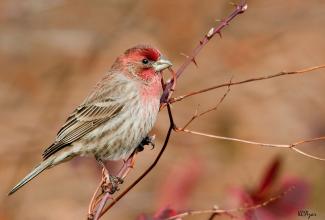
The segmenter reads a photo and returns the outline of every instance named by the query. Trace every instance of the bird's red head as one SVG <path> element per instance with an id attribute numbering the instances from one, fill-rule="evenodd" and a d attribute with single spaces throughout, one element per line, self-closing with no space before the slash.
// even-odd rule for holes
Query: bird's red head
<path id="1" fill-rule="evenodd" d="M 125 51 L 125 53 L 124 53 L 127 57 L 132 59 L 134 60 L 138 60 L 147 59 L 151 61 L 156 61 L 160 58 L 161 54 L 158 50 L 150 46 L 146 45 L 139 45 Z"/>
<path id="2" fill-rule="evenodd" d="M 122 68 L 123 72 L 127 72 L 131 77 L 135 77 L 145 81 L 149 81 L 154 78 L 163 70 L 171 66 L 173 64 L 161 55 L 160 51 L 150 46 L 146 45 L 139 45 L 129 49 L 125 51 L 123 55 L 119 57 L 114 65 L 118 68 Z"/>

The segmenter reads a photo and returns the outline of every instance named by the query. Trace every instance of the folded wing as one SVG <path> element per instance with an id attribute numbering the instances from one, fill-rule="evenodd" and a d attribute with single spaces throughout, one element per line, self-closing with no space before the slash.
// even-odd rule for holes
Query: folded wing
<path id="1" fill-rule="evenodd" d="M 124 106 L 111 99 L 107 99 L 106 101 L 100 102 L 93 102 L 90 104 L 84 104 L 78 107 L 69 117 L 64 125 L 60 130 L 57 135 L 55 142 L 43 152 L 43 158 L 44 160 L 48 158 L 55 153 L 59 151 L 90 132 L 99 126 L 103 123 L 108 121 L 113 118 L 121 112 Z"/>

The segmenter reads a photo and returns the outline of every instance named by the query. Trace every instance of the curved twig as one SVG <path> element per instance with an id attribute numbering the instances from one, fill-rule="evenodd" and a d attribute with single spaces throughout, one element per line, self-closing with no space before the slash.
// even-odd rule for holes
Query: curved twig
<path id="1" fill-rule="evenodd" d="M 169 104 L 167 104 L 168 116 L 169 114 L 170 125 L 166 135 L 164 143 L 161 149 L 153 163 L 147 169 L 143 174 L 139 177 L 126 189 L 116 198 L 103 210 L 99 216 L 100 217 L 103 215 L 111 208 L 122 198 L 135 186 L 155 167 L 163 154 L 167 146 L 172 132 L 174 127 L 174 122 L 171 110 Z"/>
<path id="2" fill-rule="evenodd" d="M 245 0 L 243 0 L 238 4 L 234 4 L 235 8 L 233 12 L 226 17 L 226 18 L 221 20 L 219 24 L 214 27 L 211 28 L 199 42 L 199 43 L 194 49 L 190 55 L 186 56 L 187 57 L 183 64 L 179 67 L 176 73 L 177 78 L 181 76 L 185 69 L 193 62 L 196 64 L 195 58 L 207 43 L 216 35 L 222 36 L 221 35 L 221 31 L 227 26 L 228 26 L 233 19 L 246 11 L 248 6 Z M 167 97 L 169 96 L 170 90 L 173 84 L 173 80 L 167 83 L 160 101 L 163 103 L 166 103 L 168 99 Z"/>
<path id="3" fill-rule="evenodd" d="M 294 71 L 282 71 L 278 73 L 259 77 L 247 79 L 245 80 L 220 84 L 210 87 L 192 92 L 186 93 L 188 94 L 183 95 L 173 98 L 171 98 L 170 103 L 173 103 L 178 102 L 186 98 L 199 94 L 203 93 L 220 88 L 225 87 L 231 86 L 248 83 L 258 81 L 270 79 L 283 76 L 288 75 L 302 74 L 309 73 L 316 70 L 325 68 L 325 65 L 321 65 L 317 66 L 309 67 L 307 68 Z"/>
<path id="4" fill-rule="evenodd" d="M 232 141 L 236 142 L 249 144 L 252 145 L 256 145 L 264 147 L 285 148 L 291 149 L 292 150 L 300 154 L 310 158 L 322 161 L 325 161 L 325 158 L 318 157 L 307 153 L 303 151 L 296 148 L 296 146 L 301 145 L 305 143 L 308 143 L 318 141 L 325 140 L 325 136 L 305 140 L 293 143 L 294 144 L 274 144 L 258 142 L 241 139 L 228 137 L 214 135 L 201 132 L 193 131 L 194 130 L 182 129 L 176 128 L 175 131 L 178 132 L 183 132 L 201 136 L 217 139 L 222 140 Z"/>
<path id="5" fill-rule="evenodd" d="M 98 219 L 104 214 L 112 207 L 123 197 L 154 168 L 158 162 L 167 146 L 171 133 L 175 127 L 170 107 L 169 101 L 172 94 L 176 85 L 176 80 L 184 71 L 190 63 L 194 61 L 196 56 L 201 50 L 210 40 L 213 37 L 217 34 L 221 35 L 221 30 L 228 25 L 230 21 L 243 12 L 247 9 L 247 5 L 245 0 L 242 0 L 240 4 L 235 5 L 235 9 L 226 19 L 222 20 L 220 24 L 210 30 L 203 38 L 199 43 L 192 53 L 184 62 L 176 72 L 176 73 L 170 68 L 171 73 L 172 71 L 173 78 L 165 83 L 163 86 L 164 90 L 161 99 L 161 109 L 167 106 L 168 113 L 170 121 L 170 126 L 167 133 L 163 146 L 161 150 L 154 161 L 147 170 L 126 189 L 115 199 L 105 208 L 101 211 L 99 215 L 96 214 L 95 219 Z M 94 195 L 92 201 L 96 200 L 95 205 L 90 205 L 90 209 L 96 207 L 99 203 L 102 210 L 103 206 L 100 205 L 105 204 L 108 198 L 106 198 L 106 201 L 103 201 L 103 193 L 99 198 Z M 93 216 L 91 211 L 90 216 L 91 217 Z"/>
<path id="6" fill-rule="evenodd" d="M 282 193 L 267 200 L 261 203 L 253 205 L 247 207 L 243 207 L 230 209 L 221 209 L 215 208 L 203 210 L 189 211 L 178 214 L 168 218 L 162 220 L 173 220 L 182 219 L 185 217 L 196 215 L 209 214 L 226 214 L 228 215 L 235 212 L 242 212 L 255 210 L 266 206 L 275 201 L 280 199 L 293 190 L 294 190 L 295 186 L 291 187 Z"/>

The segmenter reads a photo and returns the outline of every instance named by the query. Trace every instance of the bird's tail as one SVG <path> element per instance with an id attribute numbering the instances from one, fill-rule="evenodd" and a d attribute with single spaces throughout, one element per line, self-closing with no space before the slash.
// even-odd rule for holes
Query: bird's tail
<path id="1" fill-rule="evenodd" d="M 8 195 L 10 195 L 14 193 L 30 181 L 35 177 L 48 168 L 52 165 L 55 158 L 53 157 L 51 157 L 42 162 L 37 166 L 24 178 L 15 186 L 12 189 L 9 193 Z"/>

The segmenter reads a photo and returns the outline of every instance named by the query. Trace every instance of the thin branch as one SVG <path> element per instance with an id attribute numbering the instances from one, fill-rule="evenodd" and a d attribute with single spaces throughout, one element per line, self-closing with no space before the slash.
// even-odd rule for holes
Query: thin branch
<path id="1" fill-rule="evenodd" d="M 235 5 L 235 9 L 227 18 L 222 20 L 220 24 L 210 29 L 206 35 L 200 40 L 198 44 L 189 56 L 186 56 L 186 59 L 176 72 L 175 72 L 170 68 L 173 78 L 163 84 L 163 94 L 161 98 L 161 104 L 160 109 L 167 106 L 170 124 L 162 147 L 154 161 L 140 177 L 139 177 L 129 186 L 115 199 L 112 198 L 108 192 L 103 193 L 96 197 L 99 187 L 96 191 L 91 201 L 90 210 L 95 210 L 89 214 L 95 213 L 95 220 L 99 219 L 134 187 L 147 175 L 148 175 L 157 164 L 165 150 L 168 144 L 172 131 L 181 131 L 198 135 L 220 139 L 234 141 L 251 144 L 272 147 L 290 148 L 296 152 L 315 159 L 324 160 L 324 159 L 310 155 L 296 148 L 298 145 L 309 142 L 325 139 L 325 137 L 301 141 L 290 145 L 275 145 L 255 142 L 232 138 L 222 137 L 188 130 L 185 128 L 197 118 L 217 109 L 226 97 L 230 90 L 230 85 L 236 85 L 255 81 L 264 80 L 280 76 L 296 74 L 310 72 L 317 69 L 325 68 L 325 65 L 291 72 L 282 72 L 275 74 L 262 77 L 254 78 L 242 81 L 225 83 L 215 86 L 194 92 L 178 97 L 172 99 L 170 98 L 176 86 L 176 80 L 192 62 L 196 64 L 195 58 L 207 43 L 217 34 L 221 36 L 221 32 L 237 15 L 244 13 L 247 9 L 247 5 L 245 0 L 242 0 L 239 5 Z M 217 105 L 199 114 L 198 111 L 182 129 L 177 128 L 174 122 L 170 104 L 191 96 L 226 86 L 228 86 L 228 90 L 220 100 Z M 213 210 L 208 210 L 189 212 L 185 215 L 208 213 L 229 213 L 225 210 L 215 209 Z M 261 204 L 245 208 L 247 210 L 254 209 L 265 206 L 270 202 L 276 200 L 272 198 L 271 199 Z M 106 207 L 105 206 L 106 202 L 111 198 L 114 200 Z M 232 209 L 237 211 L 244 210 L 244 209 Z M 93 218 L 93 214 L 89 216 Z"/>
<path id="2" fill-rule="evenodd" d="M 233 214 L 229 212 L 226 212 L 221 214 L 228 216 L 232 219 L 236 219 L 237 218 L 238 220 L 238 216 L 236 216 Z M 216 218 L 215 217 L 222 215 L 218 213 L 213 213 L 209 216 L 208 220 L 212 220 Z M 215 207 L 214 205 L 213 210 L 217 210 L 219 209 L 216 205 Z"/>
<path id="3" fill-rule="evenodd" d="M 304 69 L 293 71 L 284 71 L 274 74 L 259 77 L 247 79 L 245 80 L 234 82 L 225 83 L 217 85 L 207 88 L 196 91 L 183 95 L 173 98 L 171 98 L 170 103 L 172 103 L 180 101 L 188 97 L 203 93 L 220 88 L 230 86 L 248 83 L 257 81 L 266 80 L 278 77 L 289 75 L 302 74 L 309 73 L 316 70 L 325 68 L 325 65 L 318 65 L 320 66 L 315 66 L 306 68 Z"/>
<path id="4" fill-rule="evenodd" d="M 159 153 L 154 161 L 144 173 L 139 177 L 126 189 L 116 198 L 104 209 L 99 217 L 100 217 L 103 215 L 111 208 L 122 198 L 135 186 L 156 166 L 164 152 L 167 146 L 172 132 L 174 127 L 174 122 L 171 110 L 169 104 L 167 104 L 167 108 L 170 122 L 170 125 L 163 145 Z"/>
<path id="5" fill-rule="evenodd" d="M 103 182 L 103 178 L 100 183 L 94 193 L 90 202 L 88 210 L 88 219 L 94 219 L 93 209 L 94 210 L 96 206 L 96 201 L 98 200 L 98 196 L 97 195 L 102 186 Z"/>
<path id="6" fill-rule="evenodd" d="M 307 143 L 325 140 L 325 136 L 299 141 L 291 144 L 274 144 L 258 142 L 241 139 L 228 137 L 214 135 L 196 131 L 185 129 L 180 129 L 176 128 L 175 131 L 178 132 L 183 132 L 197 135 L 216 139 L 223 140 L 232 141 L 236 142 L 243 143 L 265 147 L 283 148 L 287 148 L 292 150 L 300 154 L 310 158 L 322 161 L 325 161 L 325 158 L 318 157 L 313 155 L 311 155 L 297 148 L 296 147 L 305 143 Z"/>
<path id="7" fill-rule="evenodd" d="M 234 5 L 235 7 L 234 11 L 230 14 L 224 19 L 221 20 L 219 24 L 214 27 L 211 28 L 199 42 L 190 55 L 186 55 L 186 59 L 183 64 L 179 67 L 176 73 L 177 78 L 181 76 L 184 71 L 192 62 L 196 63 L 195 59 L 196 57 L 203 48 L 215 35 L 220 35 L 221 37 L 221 31 L 227 26 L 228 26 L 233 19 L 246 11 L 248 6 L 245 0 L 241 0 L 240 4 Z M 168 99 L 167 97 L 169 96 L 170 90 L 173 84 L 173 80 L 167 83 L 160 101 L 163 103 L 166 103 Z"/>
<path id="8" fill-rule="evenodd" d="M 170 68 L 171 73 L 172 71 L 173 78 L 164 84 L 163 85 L 164 90 L 161 99 L 161 105 L 160 110 L 167 105 L 170 122 L 170 127 L 168 130 L 163 147 L 162 148 L 155 160 L 147 170 L 135 181 L 115 199 L 103 210 L 99 216 L 99 218 L 104 214 L 120 200 L 125 195 L 153 169 L 158 162 L 166 147 L 171 133 L 175 126 L 172 116 L 171 110 L 169 104 L 168 104 L 171 96 L 175 88 L 176 84 L 176 80 L 184 71 L 191 62 L 195 61 L 195 57 L 198 55 L 201 50 L 210 40 L 213 37 L 217 34 L 221 34 L 221 30 L 226 26 L 229 25 L 230 21 L 234 19 L 237 15 L 241 14 L 246 11 L 247 7 L 246 1 L 242 0 L 240 4 L 236 5 L 235 10 L 225 19 L 216 27 L 211 29 L 203 38 L 197 46 L 192 53 L 184 62 L 176 72 L 176 73 Z"/>
<path id="9" fill-rule="evenodd" d="M 105 205 L 109 199 L 110 199 L 114 201 L 114 199 L 112 195 L 117 189 L 117 185 L 114 189 L 114 187 L 110 182 L 109 185 L 106 181 L 104 174 L 102 180 L 93 197 L 88 214 L 88 219 L 91 220 L 98 220 Z M 122 183 L 122 182 L 133 167 L 134 165 L 134 158 L 138 151 L 137 152 L 137 148 L 129 157 L 124 163 L 117 175 L 118 180 L 117 184 Z M 96 197 L 94 196 L 98 193 L 99 189 L 102 189 L 102 192 Z M 103 167 L 103 169 L 103 174 L 105 171 Z"/>
<path id="10" fill-rule="evenodd" d="M 195 61 L 195 58 L 201 50 L 210 40 L 213 37 L 217 34 L 221 35 L 221 30 L 226 26 L 230 24 L 228 23 L 238 15 L 242 13 L 247 9 L 247 5 L 245 0 L 242 0 L 240 4 L 235 5 L 235 10 L 225 19 L 217 26 L 209 31 L 203 38 L 200 42 L 198 46 L 194 49 L 192 53 L 184 62 L 176 72 L 176 73 L 170 68 L 171 73 L 172 71 L 173 78 L 165 83 L 163 83 L 163 94 L 161 98 L 161 105 L 160 109 L 167 106 L 168 113 L 170 121 L 170 125 L 162 148 L 154 161 L 144 173 L 137 179 L 115 199 L 105 208 L 104 208 L 106 201 L 110 198 L 108 193 L 102 194 L 94 200 L 96 193 L 94 195 L 91 201 L 95 203 L 90 205 L 90 209 L 95 209 L 95 219 L 97 220 L 102 216 L 122 198 L 136 185 L 155 167 L 162 155 L 164 151 L 167 146 L 171 133 L 175 127 L 174 121 L 172 115 L 169 103 L 170 98 L 175 88 L 176 84 L 176 78 L 180 76 L 191 62 Z M 93 217 L 94 212 L 90 212 L 89 217 Z"/>
<path id="11" fill-rule="evenodd" d="M 168 94 L 167 101 L 168 102 L 162 102 L 162 100 L 159 101 L 161 101 L 160 103 L 160 107 L 159 111 L 161 111 L 167 104 L 171 98 L 172 95 L 175 90 L 177 82 L 177 77 L 175 72 L 170 66 L 168 69 L 171 73 L 172 74 L 172 78 L 165 83 L 162 81 L 163 88 L 167 87 L 166 86 L 169 82 L 173 82 L 172 87 L 171 85 L 170 90 Z"/>
<path id="12" fill-rule="evenodd" d="M 142 173 L 143 174 L 139 177 L 126 189 L 115 199 L 102 211 L 100 216 L 99 217 L 99 218 L 103 215 L 112 207 L 122 198 L 135 186 L 147 175 L 149 174 L 152 169 L 156 166 L 164 152 L 168 144 L 170 137 L 171 133 L 173 130 L 175 126 L 173 117 L 170 106 L 167 102 L 167 108 L 170 124 L 167 134 L 165 138 L 164 143 L 160 151 L 152 164 L 148 167 L 146 171 Z M 170 68 L 169 69 L 172 74 L 173 84 L 171 87 L 171 91 L 169 95 L 171 96 L 174 90 L 177 81 L 175 72 Z M 165 84 L 162 82 L 163 88 Z M 164 104 L 166 103 L 162 103 L 161 106 Z"/>
<path id="13" fill-rule="evenodd" d="M 109 193 L 105 193 L 101 199 L 98 207 L 95 214 L 94 219 L 94 220 L 98 220 L 100 217 L 103 209 L 107 201 L 111 198 L 112 198 L 110 194 Z"/>
<path id="14" fill-rule="evenodd" d="M 255 210 L 266 206 L 275 201 L 280 199 L 293 190 L 294 190 L 295 187 L 290 187 L 290 188 L 280 194 L 269 199 L 261 203 L 253 205 L 247 207 L 243 207 L 230 209 L 220 209 L 214 208 L 205 210 L 189 211 L 181 213 L 165 219 L 163 220 L 173 220 L 182 219 L 185 217 L 196 215 L 209 214 L 224 214 L 232 216 L 231 213 L 238 212 L 243 212 Z"/>
<path id="15" fill-rule="evenodd" d="M 198 113 L 198 107 L 196 110 L 194 114 L 190 120 L 181 128 L 176 128 L 178 127 L 174 128 L 179 131 L 184 130 L 196 119 L 204 115 L 213 111 L 216 111 L 229 93 L 230 91 L 230 86 L 229 84 L 228 88 L 224 94 L 220 99 L 216 105 L 200 113 Z M 231 79 L 230 82 L 231 84 Z"/>
<path id="16" fill-rule="evenodd" d="M 108 186 L 103 186 L 106 184 L 104 180 L 101 181 L 92 198 L 89 206 L 88 215 L 88 220 L 97 220 L 103 215 L 117 202 L 133 188 L 139 182 L 155 167 L 162 155 L 168 143 L 170 135 L 174 127 L 175 127 L 174 122 L 170 108 L 170 106 L 166 106 L 168 107 L 168 113 L 170 120 L 170 127 L 167 133 L 164 144 L 156 159 L 146 171 L 134 182 L 115 199 L 111 195 L 111 190 L 107 189 L 103 191 L 96 197 L 97 194 L 100 188 L 106 187 Z M 119 172 L 118 176 L 122 179 L 124 179 L 130 170 L 133 166 L 134 162 L 134 156 L 137 152 L 135 151 L 129 158 L 126 163 L 127 163 L 127 167 L 123 166 Z M 172 73 L 173 85 L 172 85 L 170 94 L 171 96 L 173 92 L 177 81 L 175 72 L 170 68 L 170 72 Z M 104 209 L 105 205 L 110 198 L 113 201 Z M 164 83 L 162 80 L 162 85 L 164 88 Z M 111 185 L 107 187 L 113 187 Z"/>

